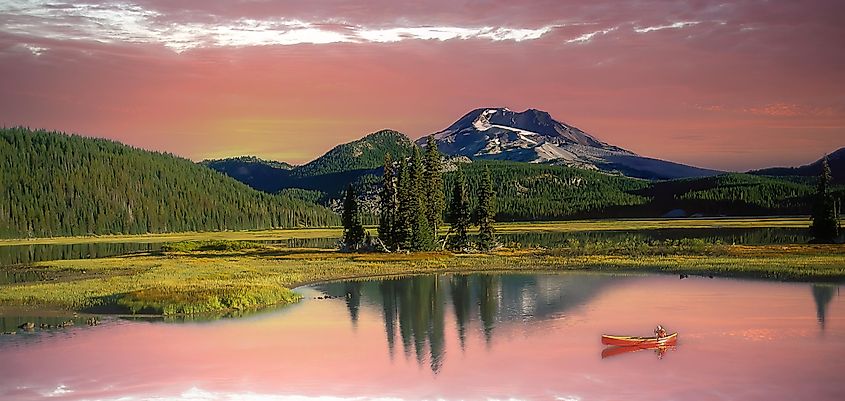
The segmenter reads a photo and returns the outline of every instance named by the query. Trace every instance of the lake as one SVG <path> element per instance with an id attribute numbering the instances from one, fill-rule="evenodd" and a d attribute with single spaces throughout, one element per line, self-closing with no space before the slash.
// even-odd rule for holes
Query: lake
<path id="1" fill-rule="evenodd" d="M 500 234 L 498 240 L 505 245 L 553 247 L 560 246 L 570 239 L 582 242 L 601 241 L 654 241 L 673 240 L 689 238 L 728 244 L 755 245 L 807 243 L 811 239 L 806 228 L 702 228 L 698 229 L 658 229 L 627 231 L 536 232 Z M 99 243 L 52 244 L 0 245 L 0 266 L 28 264 L 42 261 L 109 257 L 135 253 L 160 251 L 163 243 L 149 242 L 101 242 Z M 275 241 L 251 241 L 258 243 L 295 248 L 318 248 L 329 249 L 336 248 L 340 239 L 335 237 L 323 238 L 298 238 Z"/>
<path id="2" fill-rule="evenodd" d="M 175 323 L 104 318 L 102 325 L 0 336 L 0 400 L 59 399 L 156 400 L 169 399 L 207 400 L 474 399 L 645 400 L 668 399 L 699 400 L 845 399 L 845 302 L 837 285 L 773 282 L 660 275 L 615 275 L 582 272 L 563 274 L 502 274 L 436 275 L 318 284 L 297 289 L 305 297 L 301 303 L 231 319 Z M 680 333 L 677 347 L 629 351 L 602 347 L 600 334 L 649 335 L 657 323 Z"/>

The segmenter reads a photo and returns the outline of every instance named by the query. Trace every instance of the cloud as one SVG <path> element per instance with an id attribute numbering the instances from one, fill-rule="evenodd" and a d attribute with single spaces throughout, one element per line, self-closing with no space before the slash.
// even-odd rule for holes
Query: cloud
<path id="1" fill-rule="evenodd" d="M 372 27 L 350 24 L 338 24 L 332 20 L 310 21 L 282 18 L 253 19 L 245 18 L 206 22 L 167 21 L 165 15 L 132 3 L 110 2 L 99 4 L 72 4 L 40 2 L 12 1 L 0 3 L 0 17 L 6 20 L 0 30 L 13 34 L 59 40 L 85 40 L 101 42 L 159 43 L 177 52 L 206 47 L 238 47 L 276 45 L 345 43 L 387 43 L 408 40 L 451 40 L 484 39 L 494 41 L 508 40 L 517 42 L 539 39 L 555 27 L 545 26 L 540 28 L 436 26 L 412 26 Z"/>
<path id="2" fill-rule="evenodd" d="M 567 40 L 566 43 L 585 43 L 591 41 L 595 36 L 600 34 L 603 35 L 607 34 L 618 29 L 618 27 L 609 28 L 597 31 L 586 33 L 579 36 L 575 38 Z"/>
<path id="3" fill-rule="evenodd" d="M 698 109 L 711 112 L 746 114 L 758 116 L 791 118 L 806 117 L 818 118 L 825 117 L 833 117 L 840 114 L 832 107 L 820 107 L 791 103 L 777 102 L 773 103 L 743 107 L 729 107 L 722 105 L 704 105 L 696 106 Z"/>
<path id="4" fill-rule="evenodd" d="M 359 28 L 355 30 L 355 36 L 361 40 L 369 42 L 398 42 L 405 39 L 438 40 L 442 41 L 456 39 L 464 39 L 479 38 L 497 41 L 510 40 L 518 42 L 537 39 L 551 31 L 554 27 L 548 26 L 537 29 L 501 28 L 488 27 L 476 28 L 448 27 L 420 27 L 376 29 Z"/>
<path id="5" fill-rule="evenodd" d="M 645 33 L 662 30 L 669 29 L 679 29 L 687 27 L 696 25 L 700 23 L 700 21 L 682 21 L 680 22 L 675 22 L 671 24 L 665 25 L 654 26 L 642 27 L 635 27 L 634 31 L 638 33 Z"/>
<path id="6" fill-rule="evenodd" d="M 28 51 L 34 56 L 38 56 L 42 55 L 45 51 L 49 50 L 49 48 L 28 44 L 21 44 L 21 48 L 22 47 Z"/>

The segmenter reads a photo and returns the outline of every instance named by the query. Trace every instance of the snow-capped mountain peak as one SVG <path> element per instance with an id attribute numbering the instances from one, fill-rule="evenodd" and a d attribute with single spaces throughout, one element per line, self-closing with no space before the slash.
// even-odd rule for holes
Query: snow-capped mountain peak
<path id="1" fill-rule="evenodd" d="M 713 171 L 642 157 L 628 150 L 608 144 L 575 127 L 556 120 L 547 112 L 535 109 L 516 112 L 506 108 L 481 108 L 471 111 L 443 130 L 433 134 L 439 149 L 447 155 L 468 157 L 472 159 L 492 159 L 539 163 L 547 162 L 608 171 L 615 171 L 646 178 L 670 178 L 691 176 L 712 175 Z M 424 147 L 426 139 L 422 138 L 416 142 Z"/>
<path id="2" fill-rule="evenodd" d="M 474 158 L 492 158 L 531 162 L 543 162 L 560 160 L 577 164 L 589 163 L 589 158 L 598 151 L 600 153 L 608 152 L 633 155 L 633 153 L 607 144 L 575 127 L 556 121 L 546 112 L 534 109 L 516 112 L 506 108 L 484 108 L 471 111 L 443 131 L 433 134 L 442 152 L 454 155 L 462 155 Z"/>

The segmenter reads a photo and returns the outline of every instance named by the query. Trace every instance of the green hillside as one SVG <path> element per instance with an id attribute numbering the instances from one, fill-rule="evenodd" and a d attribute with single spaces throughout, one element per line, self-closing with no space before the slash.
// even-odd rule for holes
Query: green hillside
<path id="1" fill-rule="evenodd" d="M 412 148 L 412 142 L 404 134 L 391 130 L 383 130 L 368 135 L 361 139 L 337 146 L 319 158 L 294 170 L 294 174 L 298 176 L 315 176 L 359 170 L 375 169 L 382 166 L 385 153 L 391 153 L 395 158 L 409 156 Z"/>
<path id="2" fill-rule="evenodd" d="M 362 139 L 339 145 L 317 159 L 302 166 L 291 166 L 287 163 L 271 162 L 248 156 L 206 161 L 201 162 L 206 166 L 236 179 L 255 189 L 265 192 L 287 194 L 296 199 L 318 199 L 319 203 L 327 204 L 333 199 L 337 199 L 349 183 L 374 183 L 378 181 L 385 154 L 389 153 L 394 157 L 405 157 L 409 155 L 413 145 L 409 138 L 398 132 L 390 130 L 383 130 L 368 135 Z M 298 189 L 307 191 L 307 193 L 292 191 Z"/>
<path id="3" fill-rule="evenodd" d="M 477 161 L 461 165 L 467 177 L 469 190 L 476 193 L 484 168 L 489 168 L 497 196 L 496 201 L 498 211 L 497 220 L 503 221 L 520 220 L 557 220 L 585 216 L 601 216 L 612 209 L 646 204 L 650 199 L 634 192 L 648 188 L 649 181 L 605 174 L 577 168 L 528 163 L 493 161 Z M 451 189 L 455 173 L 447 173 L 445 179 L 447 189 Z M 451 198 L 451 193 L 447 193 L 447 198 Z"/>
<path id="4" fill-rule="evenodd" d="M 339 223 L 337 215 L 326 208 L 288 197 L 258 192 L 239 182 L 205 167 L 172 155 L 145 151 L 111 141 L 22 128 L 0 128 L 0 238 L 100 234 L 177 232 L 182 231 L 335 225 Z"/>

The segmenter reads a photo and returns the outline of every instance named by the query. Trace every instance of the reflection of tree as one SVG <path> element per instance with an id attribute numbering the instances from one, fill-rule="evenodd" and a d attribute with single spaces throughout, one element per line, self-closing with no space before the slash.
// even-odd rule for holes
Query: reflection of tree
<path id="1" fill-rule="evenodd" d="M 405 353 L 408 357 L 413 350 L 419 365 L 425 361 L 427 346 L 429 351 L 429 362 L 432 370 L 437 373 L 442 365 L 442 359 L 445 348 L 444 331 L 444 296 L 436 275 L 395 280 L 387 280 L 381 285 L 389 286 L 391 290 L 383 290 L 384 303 L 394 305 L 398 304 L 398 308 L 391 306 L 392 310 L 398 310 L 399 327 Z M 394 323 L 388 323 L 388 315 L 385 314 L 385 326 L 391 326 L 390 332 Z M 391 315 L 389 319 L 395 319 L 395 315 Z"/>
<path id="2" fill-rule="evenodd" d="M 433 287 L 430 293 L 429 301 L 431 305 L 432 312 L 430 321 L 429 342 L 431 354 L 430 364 L 432 371 L 436 373 L 440 370 L 445 352 L 444 325 L 444 304 L 445 302 L 440 283 L 437 277 L 432 277 L 432 283 Z"/>
<path id="3" fill-rule="evenodd" d="M 395 350 L 395 336 L 396 316 L 398 312 L 396 301 L 397 297 L 396 290 L 397 281 L 393 280 L 385 280 L 380 283 L 379 287 L 382 298 L 383 314 L 384 322 L 390 357 L 393 358 Z"/>
<path id="4" fill-rule="evenodd" d="M 518 275 L 472 274 L 443 277 L 434 275 L 387 279 L 368 282 L 332 283 L 317 287 L 333 296 L 344 296 L 351 320 L 357 321 L 361 304 L 381 307 L 389 352 L 392 359 L 399 340 L 407 359 L 413 356 L 420 366 L 427 362 L 433 372 L 438 373 L 442 367 L 446 348 L 445 329 L 446 302 L 451 298 L 460 346 L 465 349 L 473 320 L 479 321 L 486 343 L 491 345 L 496 325 L 509 321 L 530 319 L 544 319 L 557 316 L 563 311 L 587 301 L 605 285 L 621 278 L 598 275 Z"/>
<path id="5" fill-rule="evenodd" d="M 355 281 L 345 283 L 345 296 L 347 308 L 348 308 L 353 326 L 357 326 L 361 295 L 361 282 Z"/>
<path id="6" fill-rule="evenodd" d="M 489 275 L 482 275 L 478 278 L 479 294 L 480 317 L 482 322 L 485 338 L 488 344 L 492 341 L 492 335 L 496 320 L 496 314 L 498 309 L 499 281 L 497 276 Z"/>
<path id="7" fill-rule="evenodd" d="M 450 279 L 451 294 L 461 348 L 465 350 L 466 334 L 467 325 L 470 319 L 471 298 L 468 275 L 453 275 Z"/>
<path id="8" fill-rule="evenodd" d="M 821 330 L 825 329 L 827 307 L 836 292 L 838 288 L 836 285 L 828 284 L 812 284 L 812 291 L 816 305 L 817 311 L 817 317 Z"/>

